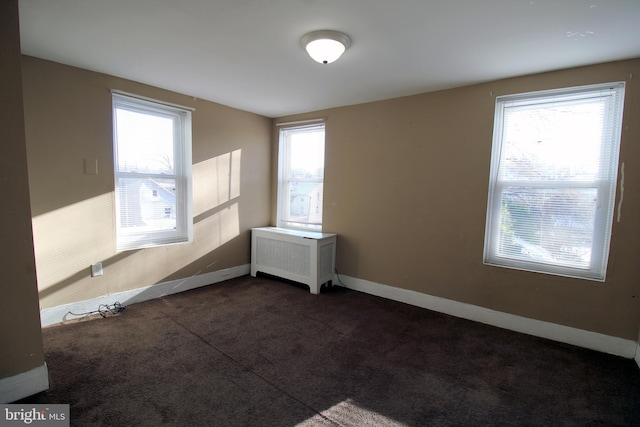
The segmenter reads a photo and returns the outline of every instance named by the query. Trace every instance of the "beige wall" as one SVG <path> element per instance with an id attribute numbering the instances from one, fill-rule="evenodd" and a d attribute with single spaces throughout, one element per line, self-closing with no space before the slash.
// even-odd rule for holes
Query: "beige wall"
<path id="1" fill-rule="evenodd" d="M 23 57 L 24 97 L 28 162 L 38 283 L 41 309 L 250 263 L 250 228 L 269 223 L 269 195 L 271 119 L 114 77 L 29 57 Z M 111 88 L 195 108 L 193 115 L 193 159 L 194 243 L 116 253 L 115 249 L 111 95 Z M 104 277 L 90 278 L 90 264 L 103 262 Z M 98 163 L 98 175 L 85 172 L 85 158 L 91 164 Z"/>
<path id="2" fill-rule="evenodd" d="M 44 360 L 36 284 L 28 182 L 22 92 L 20 47 L 18 21 L 18 0 L 0 2 L 0 86 L 0 124 L 3 154 L 0 158 L 0 180 L 3 190 L 0 226 L 0 289 L 2 293 L 0 300 L 0 380 L 27 372 L 44 364 Z"/>
<path id="3" fill-rule="evenodd" d="M 627 61 L 517 78 L 432 93 L 279 118 L 276 122 L 318 117 L 327 117 L 324 211 L 324 231 L 339 232 L 337 270 L 345 275 L 532 318 L 633 340 L 637 340 L 640 315 L 640 170 L 637 163 L 640 158 L 640 88 L 636 79 L 640 76 L 640 60 Z M 513 270 L 483 265 L 483 244 L 495 98 L 499 95 L 611 81 L 627 81 L 621 161 L 626 163 L 625 190 L 621 221 L 614 223 L 607 279 L 604 283 Z M 275 223 L 275 172 L 273 168 L 271 221 Z M 277 155 L 274 151 L 272 161 L 275 166 Z"/>

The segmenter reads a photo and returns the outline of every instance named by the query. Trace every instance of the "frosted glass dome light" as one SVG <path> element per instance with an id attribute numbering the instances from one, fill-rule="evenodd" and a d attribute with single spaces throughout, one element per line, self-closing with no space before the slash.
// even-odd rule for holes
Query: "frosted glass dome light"
<path id="1" fill-rule="evenodd" d="M 322 30 L 309 33 L 304 36 L 301 41 L 303 46 L 311 57 L 317 62 L 324 64 L 328 64 L 337 60 L 346 50 L 350 46 L 351 42 L 350 38 L 345 34 L 336 31 L 328 30 Z"/>

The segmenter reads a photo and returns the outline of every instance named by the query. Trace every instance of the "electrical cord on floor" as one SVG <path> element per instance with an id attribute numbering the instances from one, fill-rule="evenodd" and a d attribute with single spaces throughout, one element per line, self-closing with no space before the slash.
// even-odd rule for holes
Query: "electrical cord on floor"
<path id="1" fill-rule="evenodd" d="M 337 280 L 340 285 L 346 288 L 348 288 L 342 281 L 337 270 L 337 269 L 334 268 Z"/>
<path id="2" fill-rule="evenodd" d="M 86 316 L 98 313 L 104 318 L 109 314 L 117 314 L 123 311 L 127 307 L 116 301 L 113 305 L 105 304 L 100 304 L 97 310 L 81 313 L 74 313 L 70 311 L 67 313 L 76 316 Z"/>

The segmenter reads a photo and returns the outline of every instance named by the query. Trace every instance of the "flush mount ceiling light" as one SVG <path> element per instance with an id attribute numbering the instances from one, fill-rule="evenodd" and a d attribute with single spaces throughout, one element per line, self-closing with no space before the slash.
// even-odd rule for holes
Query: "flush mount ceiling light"
<path id="1" fill-rule="evenodd" d="M 346 34 L 331 30 L 320 30 L 306 34 L 301 40 L 302 45 L 307 51 L 311 58 L 320 63 L 324 64 L 328 64 L 337 60 L 351 44 L 351 40 Z"/>

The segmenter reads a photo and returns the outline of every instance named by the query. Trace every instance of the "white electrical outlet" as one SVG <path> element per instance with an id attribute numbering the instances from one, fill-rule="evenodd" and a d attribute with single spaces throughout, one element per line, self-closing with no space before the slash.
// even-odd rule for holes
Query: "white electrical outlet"
<path id="1" fill-rule="evenodd" d="M 94 277 L 101 276 L 103 275 L 103 271 L 102 264 L 100 261 L 99 263 L 93 264 L 91 266 L 91 276 Z"/>

